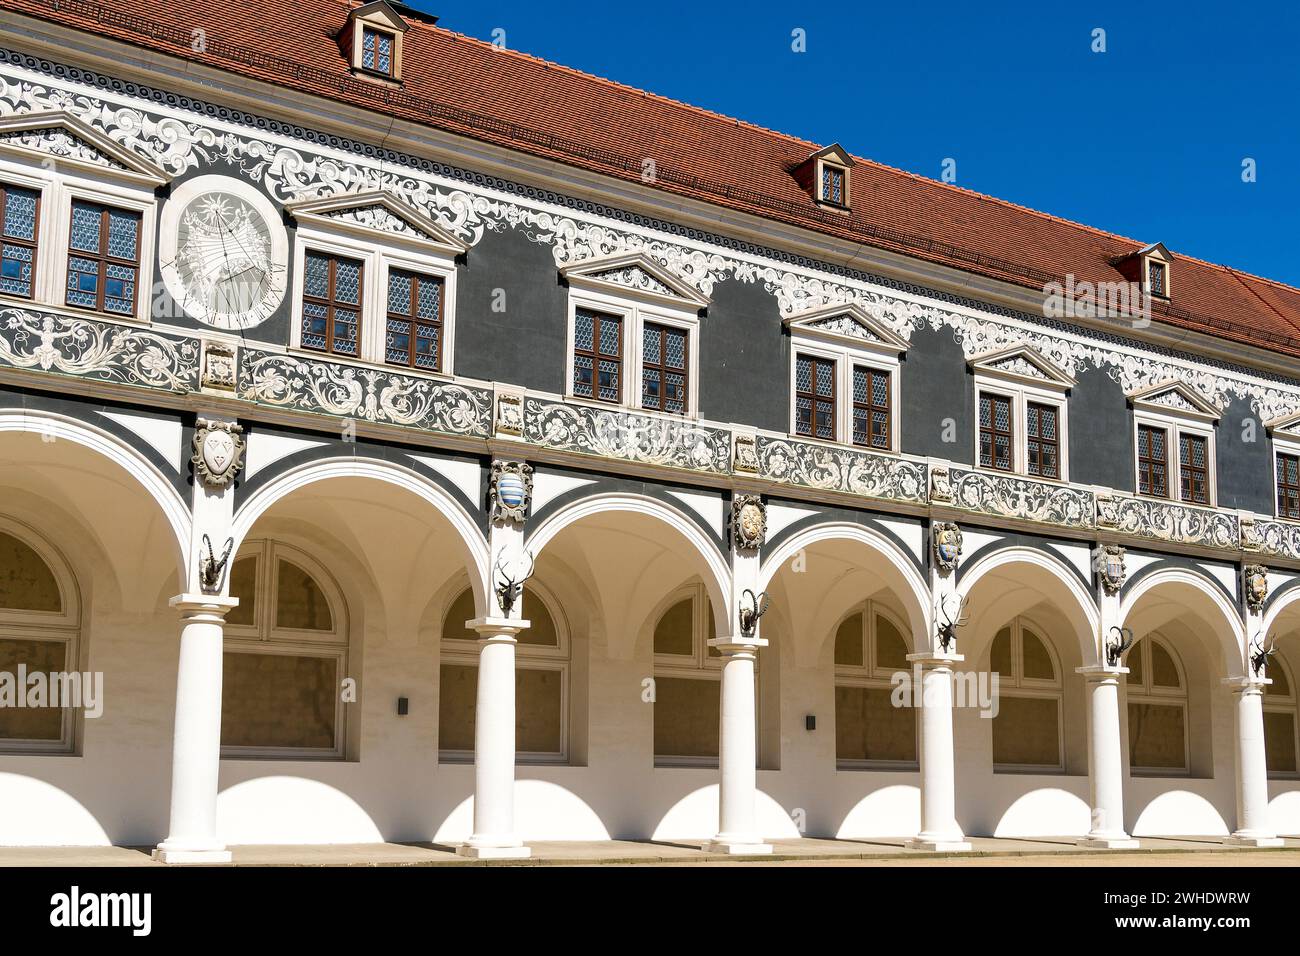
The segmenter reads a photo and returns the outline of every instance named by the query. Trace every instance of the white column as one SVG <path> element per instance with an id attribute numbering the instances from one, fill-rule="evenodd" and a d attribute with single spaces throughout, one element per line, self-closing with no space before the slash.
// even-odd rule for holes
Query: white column
<path id="1" fill-rule="evenodd" d="M 181 612 L 182 622 L 175 713 L 170 820 L 167 839 L 154 850 L 153 859 L 166 863 L 230 863 L 232 856 L 215 834 L 220 752 L 223 656 L 223 626 L 226 613 L 238 604 L 237 599 L 213 595 L 183 594 L 171 599 L 170 604 Z"/>
<path id="2" fill-rule="evenodd" d="M 1090 789 L 1092 817 L 1089 834 L 1078 842 L 1085 846 L 1114 849 L 1132 849 L 1138 847 L 1138 842 L 1130 838 L 1124 827 L 1123 774 L 1123 756 L 1119 702 L 1119 683 L 1121 676 L 1128 673 L 1128 668 L 1095 665 L 1076 669 L 1078 673 L 1084 676 L 1088 684 L 1087 703 L 1088 708 Z"/>
<path id="3" fill-rule="evenodd" d="M 961 655 L 927 652 L 907 656 L 920 674 L 921 737 L 920 758 L 921 790 L 921 832 L 908 844 L 910 848 L 946 852 L 961 852 L 972 849 L 955 818 L 955 766 L 953 732 L 953 698 L 952 691 L 953 665 L 964 660 Z"/>
<path id="4" fill-rule="evenodd" d="M 482 859 L 518 859 L 530 857 L 530 851 L 515 833 L 514 809 L 516 708 L 515 703 L 515 651 L 518 633 L 529 626 L 528 621 L 500 618 L 481 618 L 465 623 L 480 634 L 480 647 L 475 715 L 475 793 L 473 807 L 473 834 L 467 842 L 456 850 L 459 855 Z"/>
<path id="5" fill-rule="evenodd" d="M 1261 847 L 1283 846 L 1283 841 L 1277 837 L 1270 820 L 1263 714 L 1263 687 L 1272 682 L 1265 679 L 1235 678 L 1223 681 L 1232 688 L 1235 699 L 1237 810 L 1237 827 L 1230 840 L 1235 843 Z"/>
<path id="6" fill-rule="evenodd" d="M 719 832 L 704 848 L 709 851 L 740 855 L 772 853 L 772 845 L 762 841 L 756 822 L 757 760 L 755 673 L 757 649 L 768 644 L 764 639 L 731 637 L 715 639 L 709 643 L 723 655 L 721 685 L 719 767 L 720 771 Z"/>

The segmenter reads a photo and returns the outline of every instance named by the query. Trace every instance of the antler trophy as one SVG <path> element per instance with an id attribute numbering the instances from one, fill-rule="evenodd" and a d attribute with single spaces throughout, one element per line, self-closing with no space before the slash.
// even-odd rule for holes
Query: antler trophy
<path id="1" fill-rule="evenodd" d="M 939 609 L 946 621 L 937 624 L 937 636 L 942 653 L 949 653 L 956 641 L 956 629 L 967 624 L 968 618 L 965 614 L 969 598 L 967 594 L 959 597 L 957 613 L 954 617 L 948 610 L 948 601 L 947 596 L 941 600 Z"/>
<path id="2" fill-rule="evenodd" d="M 206 550 L 206 555 L 201 548 L 199 558 L 199 572 L 200 586 L 203 592 L 209 594 L 218 593 L 221 589 L 222 574 L 233 548 L 233 539 L 228 538 L 222 556 L 217 559 L 209 536 L 205 533 L 202 537 L 203 546 Z"/>
<path id="3" fill-rule="evenodd" d="M 1265 640 L 1261 634 L 1257 634 L 1251 644 L 1251 652 L 1250 661 L 1253 672 L 1256 677 L 1262 676 L 1265 671 L 1268 659 L 1277 652 L 1277 637 L 1273 638 L 1271 644 L 1265 649 Z"/>
<path id="4" fill-rule="evenodd" d="M 1123 655 L 1133 644 L 1135 639 L 1132 630 L 1126 627 L 1116 626 L 1111 626 L 1111 633 L 1108 637 L 1105 644 L 1105 653 L 1108 666 L 1113 667 L 1119 667 Z"/>
<path id="5" fill-rule="evenodd" d="M 495 565 L 494 570 L 498 578 L 495 584 L 495 591 L 497 595 L 499 605 L 504 616 L 509 617 L 516 601 L 522 591 L 523 583 L 533 575 L 535 566 L 533 556 L 530 552 L 523 553 L 527 560 L 527 570 L 517 578 L 504 565 L 504 554 L 499 555 Z"/>
<path id="6" fill-rule="evenodd" d="M 751 590 L 746 588 L 742 593 L 742 599 L 738 612 L 740 631 L 745 638 L 753 638 L 759 619 L 767 612 L 769 605 L 769 600 L 765 591 L 757 595 Z"/>

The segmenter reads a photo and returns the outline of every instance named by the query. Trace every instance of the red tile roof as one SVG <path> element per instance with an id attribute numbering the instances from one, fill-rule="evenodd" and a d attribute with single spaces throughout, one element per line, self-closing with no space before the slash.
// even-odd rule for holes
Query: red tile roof
<path id="1" fill-rule="evenodd" d="M 859 158 L 853 172 L 851 215 L 821 209 L 799 186 L 789 171 L 820 146 L 445 30 L 415 17 L 404 41 L 402 88 L 390 89 L 354 78 L 335 38 L 355 4 L 342 0 L 258 0 L 254 3 L 196 0 L 183 4 L 158 0 L 0 0 L 0 9 L 20 12 L 215 67 L 616 177 L 640 181 L 644 158 L 655 159 L 657 188 L 1038 290 L 1051 281 L 1117 282 L 1122 278 L 1112 263 L 1145 244 Z M 1158 321 L 1300 358 L 1300 290 L 1175 253 L 1172 303 L 1153 306 Z M 192 29 L 206 30 L 205 51 L 192 50 Z"/>

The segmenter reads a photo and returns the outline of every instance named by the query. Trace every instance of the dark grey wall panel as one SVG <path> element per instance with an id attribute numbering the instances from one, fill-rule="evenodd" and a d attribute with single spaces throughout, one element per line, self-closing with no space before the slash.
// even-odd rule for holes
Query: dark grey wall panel
<path id="1" fill-rule="evenodd" d="M 1216 434 L 1218 506 L 1245 509 L 1272 515 L 1275 507 L 1271 445 L 1265 427 L 1251 408 L 1248 400 L 1238 396 L 1225 409 Z"/>
<path id="2" fill-rule="evenodd" d="M 789 431 L 789 336 L 783 331 L 777 300 L 759 283 L 729 279 L 715 284 L 711 304 L 701 322 L 699 354 L 699 406 L 701 417 L 715 421 L 743 424 L 783 432 Z"/>
<path id="3" fill-rule="evenodd" d="M 913 331 L 910 346 L 902 363 L 900 383 L 900 431 L 901 451 L 912 454 L 939 457 L 966 464 L 972 463 L 974 442 L 973 385 L 962 350 L 951 329 L 934 330 L 926 325 Z M 946 419 L 953 419 L 954 427 L 945 429 Z M 944 442 L 945 434 L 956 439 L 952 442 Z"/>
<path id="4" fill-rule="evenodd" d="M 1077 385 L 1070 391 L 1068 413 L 1069 451 L 1069 478 L 1075 482 L 1100 485 L 1131 492 L 1135 486 L 1132 414 L 1123 390 L 1103 369 L 1085 367 L 1078 370 Z"/>
<path id="5" fill-rule="evenodd" d="M 455 342 L 455 374 L 515 384 L 538 390 L 564 392 L 567 290 L 561 283 L 550 246 L 530 241 L 521 231 L 508 229 L 501 232 L 487 231 L 458 270 Z M 500 289 L 504 294 L 504 311 L 492 311 Z"/>

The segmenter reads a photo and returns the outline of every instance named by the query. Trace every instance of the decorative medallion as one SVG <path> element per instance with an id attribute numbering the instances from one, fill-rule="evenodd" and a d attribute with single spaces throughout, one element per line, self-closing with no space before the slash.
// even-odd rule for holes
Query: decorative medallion
<path id="1" fill-rule="evenodd" d="M 950 502 L 952 498 L 951 473 L 946 466 L 932 466 L 930 472 L 930 497 L 932 502 Z"/>
<path id="2" fill-rule="evenodd" d="M 244 182 L 227 176 L 207 175 L 194 178 L 177 187 L 163 208 L 159 235 L 161 270 L 166 288 L 176 304 L 190 316 L 207 325 L 224 329 L 248 329 L 263 323 L 279 306 L 287 289 L 288 241 L 280 214 L 261 192 Z"/>
<path id="3" fill-rule="evenodd" d="M 1104 544 L 1095 551 L 1094 568 L 1106 594 L 1113 595 L 1120 591 L 1126 578 L 1125 547 L 1113 544 Z"/>
<path id="4" fill-rule="evenodd" d="M 233 391 L 236 385 L 236 351 L 235 347 L 219 343 L 209 342 L 205 344 L 201 387 Z"/>
<path id="5" fill-rule="evenodd" d="M 1267 599 L 1268 592 L 1267 569 L 1260 565 L 1245 565 L 1242 572 L 1243 595 L 1249 610 L 1256 613 L 1262 610 Z"/>
<path id="6" fill-rule="evenodd" d="M 1254 518 L 1247 515 L 1242 515 L 1240 521 L 1240 546 L 1243 551 L 1259 551 L 1263 543 Z"/>
<path id="7" fill-rule="evenodd" d="M 212 420 L 200 418 L 197 422 L 193 442 L 194 453 L 191 459 L 195 472 L 208 487 L 223 487 L 232 481 L 241 467 L 246 444 L 243 435 L 244 429 L 237 423 Z"/>
<path id="8" fill-rule="evenodd" d="M 523 430 L 523 401 L 521 395 L 513 394 L 499 394 L 497 398 L 496 415 L 496 432 L 500 434 L 521 435 Z"/>
<path id="9" fill-rule="evenodd" d="M 497 460 L 493 462 L 491 469 L 489 495 L 492 519 L 522 524 L 525 520 L 530 506 L 533 481 L 533 467 L 527 463 Z"/>
<path id="10" fill-rule="evenodd" d="M 1096 500 L 1096 526 L 1100 528 L 1112 528 L 1116 526 L 1119 520 L 1117 503 L 1113 497 L 1107 494 L 1098 494 Z"/>
<path id="11" fill-rule="evenodd" d="M 759 465 L 756 443 L 756 436 L 744 434 L 735 434 L 733 449 L 733 470 L 737 472 L 758 473 Z"/>
<path id="12" fill-rule="evenodd" d="M 940 568 L 950 571 L 956 568 L 960 560 L 962 548 L 962 534 L 957 524 L 950 522 L 936 522 L 933 526 L 933 546 L 935 557 Z"/>
<path id="13" fill-rule="evenodd" d="M 739 550 L 752 550 L 761 547 L 765 543 L 766 529 L 766 508 L 761 496 L 754 494 L 741 494 L 734 497 L 732 503 L 732 535 L 733 547 Z"/>

